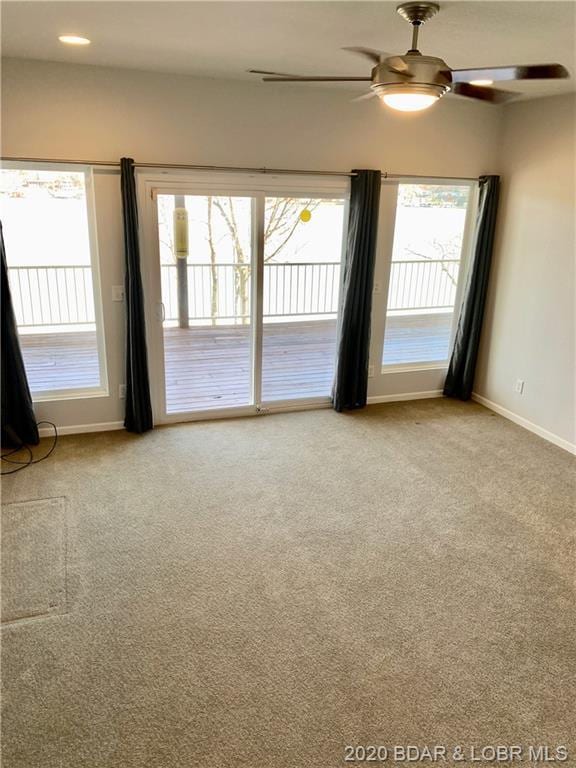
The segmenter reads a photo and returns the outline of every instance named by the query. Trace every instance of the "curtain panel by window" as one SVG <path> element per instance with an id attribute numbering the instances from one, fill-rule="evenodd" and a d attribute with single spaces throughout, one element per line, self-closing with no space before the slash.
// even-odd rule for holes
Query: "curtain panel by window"
<path id="1" fill-rule="evenodd" d="M 479 177 L 479 200 L 470 265 L 451 358 L 444 386 L 444 396 L 468 400 L 472 393 L 486 299 L 493 248 L 499 193 L 499 176 L 491 175 Z"/>
<path id="2" fill-rule="evenodd" d="M 128 431 L 141 433 L 153 428 L 153 421 L 150 394 L 146 339 L 143 289 L 141 276 L 138 231 L 138 217 L 133 158 L 121 158 L 121 184 L 123 211 L 125 255 L 125 295 L 126 317 L 126 406 L 124 426 Z"/>
<path id="3" fill-rule="evenodd" d="M 2 412 L 1 419 L 1 446 L 15 448 L 24 444 L 35 445 L 39 443 L 39 435 L 30 392 L 18 338 L 18 334 L 8 279 L 8 272 L 2 226 L 0 221 L 1 290 L 1 403 Z"/>
<path id="4" fill-rule="evenodd" d="M 355 170 L 351 180 L 351 188 L 347 245 L 344 268 L 335 381 L 333 392 L 333 406 L 336 411 L 361 408 L 366 405 L 367 395 L 371 312 L 381 181 L 381 172 L 373 170 Z"/>

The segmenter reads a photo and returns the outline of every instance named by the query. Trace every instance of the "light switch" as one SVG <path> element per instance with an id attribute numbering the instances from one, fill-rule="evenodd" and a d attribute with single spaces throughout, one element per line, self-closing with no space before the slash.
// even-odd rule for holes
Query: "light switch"
<path id="1" fill-rule="evenodd" d="M 120 285 L 121 286 L 115 285 L 117 286 L 112 286 L 112 300 L 115 302 L 123 302 L 125 297 L 124 286 Z"/>

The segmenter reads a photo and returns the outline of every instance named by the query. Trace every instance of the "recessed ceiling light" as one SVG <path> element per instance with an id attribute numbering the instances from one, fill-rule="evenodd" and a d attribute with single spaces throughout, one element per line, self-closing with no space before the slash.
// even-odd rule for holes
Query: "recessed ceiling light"
<path id="1" fill-rule="evenodd" d="M 477 80 L 471 80 L 470 83 L 471 85 L 480 86 L 489 86 L 493 85 L 494 80 L 484 79 L 479 79 Z"/>
<path id="2" fill-rule="evenodd" d="M 74 35 L 62 35 L 58 37 L 60 42 L 72 45 L 89 45 L 91 41 L 85 37 Z"/>

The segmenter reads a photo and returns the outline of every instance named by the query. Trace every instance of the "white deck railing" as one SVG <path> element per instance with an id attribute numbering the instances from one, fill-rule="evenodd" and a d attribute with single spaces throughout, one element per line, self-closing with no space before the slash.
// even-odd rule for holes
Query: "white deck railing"
<path id="1" fill-rule="evenodd" d="M 22 328 L 94 324 L 95 316 L 91 267 L 86 265 L 46 267 L 42 266 L 10 267 L 9 274 L 12 297 L 18 326 Z M 309 262 L 301 263 L 264 264 L 263 308 L 265 317 L 335 317 L 338 310 L 341 268 L 338 262 Z M 250 316 L 250 267 L 245 264 L 187 264 L 189 320 L 242 322 Z M 398 312 L 450 308 L 454 305 L 459 266 L 459 260 L 415 260 L 392 262 L 390 276 L 388 310 Z M 177 265 L 161 265 L 162 297 L 166 321 L 178 320 Z"/>
<path id="2" fill-rule="evenodd" d="M 340 275 L 340 264 L 336 262 L 328 263 L 307 263 L 264 264 L 263 312 L 266 317 L 321 316 L 337 315 Z M 209 321 L 214 319 L 235 321 L 250 318 L 250 266 L 229 263 L 213 265 L 207 264 L 189 264 L 187 270 L 189 319 Z M 162 297 L 166 320 L 176 320 L 178 315 L 177 265 L 162 265 Z"/>
<path id="3" fill-rule="evenodd" d="M 50 326 L 91 325 L 95 323 L 94 299 L 91 265 L 75 265 L 71 266 L 41 266 L 9 267 L 9 275 L 11 294 L 17 323 L 19 328 Z"/>
<path id="4" fill-rule="evenodd" d="M 403 312 L 401 311 L 451 309 L 455 302 L 460 260 L 412 260 L 392 262 L 391 267 L 389 288 L 388 311 Z"/>

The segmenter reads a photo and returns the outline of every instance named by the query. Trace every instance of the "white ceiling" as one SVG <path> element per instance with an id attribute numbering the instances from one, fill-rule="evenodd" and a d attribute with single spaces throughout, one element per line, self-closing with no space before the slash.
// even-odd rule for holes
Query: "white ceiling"
<path id="1" fill-rule="evenodd" d="M 345 46 L 368 46 L 394 53 L 404 53 L 409 46 L 411 29 L 395 12 L 396 3 L 379 0 L 353 2 L 326 0 L 318 2 L 285 1 L 237 2 L 138 1 L 120 2 L 102 0 L 77 2 L 4 0 L 2 7 L 2 56 L 190 74 L 198 77 L 255 79 L 245 71 L 253 68 L 309 74 L 369 75 L 371 63 L 339 49 Z M 443 57 L 452 68 L 495 65 L 558 62 L 566 66 L 573 77 L 568 81 L 501 84 L 530 98 L 575 90 L 576 2 L 514 0 L 441 2 L 441 11 L 421 32 L 420 47 L 423 52 Z M 93 40 L 88 47 L 65 46 L 56 39 L 63 33 L 81 34 Z M 296 87 L 340 87 L 316 84 Z M 362 91 L 362 84 L 345 87 Z M 284 87 L 271 84 L 263 87 Z"/>

